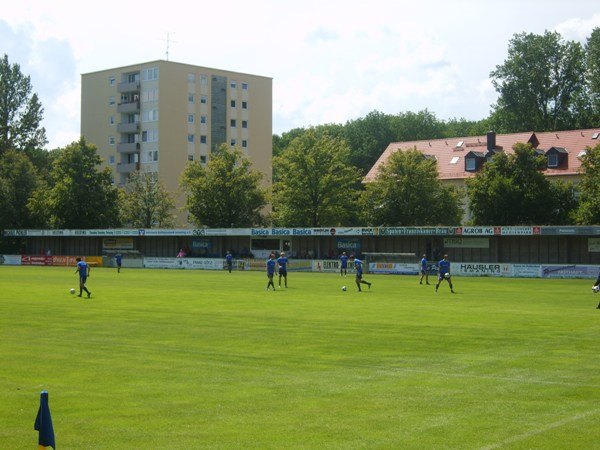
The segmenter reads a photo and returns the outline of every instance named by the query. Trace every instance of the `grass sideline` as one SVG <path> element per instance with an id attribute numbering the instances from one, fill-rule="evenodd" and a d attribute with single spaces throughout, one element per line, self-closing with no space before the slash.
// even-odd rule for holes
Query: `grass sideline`
<path id="1" fill-rule="evenodd" d="M 600 437 L 600 310 L 595 309 L 600 296 L 591 294 L 592 280 L 557 280 L 454 277 L 455 296 L 444 282 L 437 295 L 431 286 L 419 285 L 416 277 L 364 275 L 374 288 L 357 294 L 353 278 L 330 274 L 289 273 L 289 289 L 265 293 L 266 277 L 263 273 L 128 269 L 93 269 L 88 284 L 93 299 L 81 299 L 68 293 L 78 282 L 73 268 L 0 267 L 0 448 L 27 449 L 38 444 L 33 426 L 41 390 L 48 390 L 57 445 L 62 449 L 189 448 L 479 448 L 598 448 Z"/>

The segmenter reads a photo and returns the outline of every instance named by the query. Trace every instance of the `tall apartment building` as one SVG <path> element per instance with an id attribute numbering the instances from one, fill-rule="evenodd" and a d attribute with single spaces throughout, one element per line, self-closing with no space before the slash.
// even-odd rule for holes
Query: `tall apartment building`
<path id="1" fill-rule="evenodd" d="M 82 74 L 81 109 L 81 133 L 89 143 L 96 145 L 104 165 L 112 168 L 115 185 L 123 186 L 132 172 L 139 171 L 155 173 L 175 196 L 178 209 L 185 205 L 185 199 L 179 188 L 179 178 L 188 161 L 208 162 L 211 153 L 223 143 L 240 148 L 252 162 L 255 169 L 263 173 L 265 186 L 271 185 L 272 133 L 272 78 L 239 73 L 161 60 L 151 62 Z M 187 225 L 187 212 L 178 210 L 179 225 Z"/>

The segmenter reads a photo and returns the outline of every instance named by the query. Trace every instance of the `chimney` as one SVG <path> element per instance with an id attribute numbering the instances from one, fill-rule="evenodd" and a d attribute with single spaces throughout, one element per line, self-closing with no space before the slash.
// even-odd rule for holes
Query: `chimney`
<path id="1" fill-rule="evenodd" d="M 496 133 L 492 131 L 489 131 L 487 134 L 487 150 L 494 150 L 496 146 Z"/>

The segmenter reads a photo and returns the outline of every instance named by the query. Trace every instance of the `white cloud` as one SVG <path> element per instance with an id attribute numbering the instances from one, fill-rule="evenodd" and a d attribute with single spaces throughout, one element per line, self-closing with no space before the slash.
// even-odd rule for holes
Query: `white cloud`
<path id="1" fill-rule="evenodd" d="M 561 34 L 562 37 L 568 40 L 573 40 L 584 43 L 591 34 L 594 28 L 600 27 L 600 13 L 596 13 L 590 17 L 584 18 L 571 18 L 559 24 L 555 27 L 555 31 Z"/>

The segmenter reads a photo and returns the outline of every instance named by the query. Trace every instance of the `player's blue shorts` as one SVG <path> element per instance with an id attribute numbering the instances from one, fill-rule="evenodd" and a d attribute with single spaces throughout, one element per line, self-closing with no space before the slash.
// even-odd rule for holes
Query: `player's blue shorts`
<path id="1" fill-rule="evenodd" d="M 279 271 L 279 275 L 282 276 L 287 276 L 287 269 L 284 269 L 280 268 Z"/>
<path id="2" fill-rule="evenodd" d="M 438 278 L 438 280 L 442 280 L 446 279 L 445 277 L 445 273 L 439 273 Z"/>
<path id="3" fill-rule="evenodd" d="M 86 283 L 87 277 L 86 275 L 80 275 L 80 284 L 84 284 Z"/>

